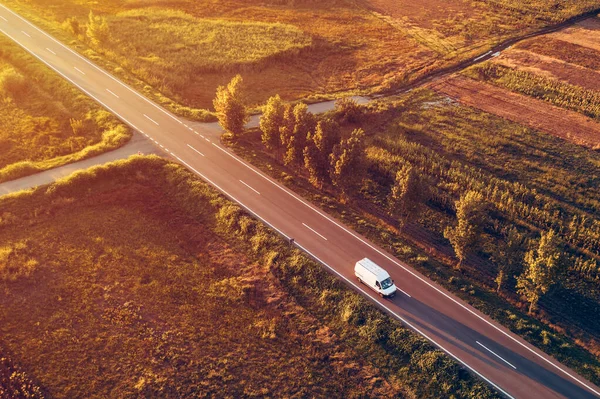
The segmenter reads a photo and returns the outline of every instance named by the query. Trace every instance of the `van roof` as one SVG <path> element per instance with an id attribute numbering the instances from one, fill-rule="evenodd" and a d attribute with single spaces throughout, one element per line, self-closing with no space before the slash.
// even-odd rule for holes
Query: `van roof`
<path id="1" fill-rule="evenodd" d="M 363 258 L 357 262 L 367 270 L 372 273 L 376 276 L 378 280 L 382 280 L 386 278 L 390 277 L 388 272 L 384 269 L 369 259 L 367 258 Z"/>

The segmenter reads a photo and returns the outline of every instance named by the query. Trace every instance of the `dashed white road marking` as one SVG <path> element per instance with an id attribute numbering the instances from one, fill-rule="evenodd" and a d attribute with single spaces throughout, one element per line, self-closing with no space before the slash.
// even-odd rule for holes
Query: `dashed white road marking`
<path id="1" fill-rule="evenodd" d="M 159 126 L 159 124 L 147 115 L 145 114 L 143 114 L 144 116 L 145 117 L 152 122 L 158 126 Z"/>
<path id="2" fill-rule="evenodd" d="M 302 223 L 303 225 L 317 235 L 323 239 L 327 241 L 327 238 L 323 236 L 323 235 L 319 233 L 315 230 L 306 224 L 304 223 Z"/>
<path id="3" fill-rule="evenodd" d="M 507 364 L 511 367 L 516 370 L 517 368 L 513 365 L 507 361 L 491 350 L 482 344 L 478 341 L 476 341 L 476 343 L 494 355 Z"/>
<path id="4" fill-rule="evenodd" d="M 206 141 L 210 143 L 210 140 L 207 138 L 205 138 Z"/>
<path id="5" fill-rule="evenodd" d="M 56 53 L 52 50 L 50 48 L 46 48 L 46 50 L 54 55 L 56 55 Z"/>
<path id="6" fill-rule="evenodd" d="M 187 146 L 197 153 L 204 157 L 205 155 L 201 152 L 197 150 L 197 149 L 192 146 L 188 144 L 187 145 Z"/>
<path id="7" fill-rule="evenodd" d="M 406 292 L 403 290 L 399 288 L 397 289 L 402 292 L 404 294 L 410 298 L 412 296 L 410 295 Z"/>
<path id="8" fill-rule="evenodd" d="M 31 37 L 27 32 L 23 31 L 21 31 L 25 36 L 26 34 L 26 36 L 31 38 Z"/>
<path id="9" fill-rule="evenodd" d="M 84 75 L 86 75 L 85 72 L 84 72 L 78 68 L 76 67 L 74 67 L 75 70 Z"/>
<path id="10" fill-rule="evenodd" d="M 1 19 L 7 22 L 9 21 L 5 18 L 6 17 L 1 16 L 0 17 Z"/>
<path id="11" fill-rule="evenodd" d="M 105 90 L 117 98 L 119 98 L 119 96 L 109 89 L 108 88 Z"/>
<path id="12" fill-rule="evenodd" d="M 243 181 L 241 180 L 239 180 L 240 182 L 253 191 L 259 195 L 260 195 L 260 192 L 259 192 L 249 185 Z"/>

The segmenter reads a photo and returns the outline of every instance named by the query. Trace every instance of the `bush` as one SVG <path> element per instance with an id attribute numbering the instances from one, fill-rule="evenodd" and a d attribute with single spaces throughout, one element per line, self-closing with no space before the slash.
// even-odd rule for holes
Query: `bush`
<path id="1" fill-rule="evenodd" d="M 17 99 L 21 98 L 29 92 L 30 85 L 26 78 L 19 72 L 13 68 L 9 67 L 0 72 L 0 91 L 4 92 L 6 96 L 7 95 Z"/>

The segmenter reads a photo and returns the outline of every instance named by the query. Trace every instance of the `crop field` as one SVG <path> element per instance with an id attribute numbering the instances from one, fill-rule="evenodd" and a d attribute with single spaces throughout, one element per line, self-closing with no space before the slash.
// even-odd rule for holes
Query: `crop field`
<path id="1" fill-rule="evenodd" d="M 341 93 L 371 92 L 396 87 L 423 74 L 482 52 L 502 39 L 560 21 L 600 5 L 599 0 L 585 0 L 573 5 L 568 1 L 560 1 L 552 8 L 541 1 L 474 1 L 420 0 L 416 2 L 377 0 L 346 1 L 338 0 L 324 4 L 310 0 L 249 3 L 236 0 L 218 1 L 170 1 L 152 2 L 113 0 L 94 2 L 55 0 L 7 0 L 7 4 L 56 33 L 64 40 L 91 48 L 95 53 L 80 49 L 95 59 L 99 56 L 112 62 L 106 66 L 121 76 L 134 76 L 140 89 L 154 88 L 159 93 L 155 97 L 162 101 L 173 100 L 178 104 L 171 109 L 199 117 L 209 117 L 201 109 L 210 109 L 216 87 L 229 81 L 234 74 L 241 73 L 246 84 L 248 101 L 251 106 L 260 105 L 277 92 L 287 101 L 312 96 L 329 96 Z M 90 29 L 90 10 L 94 13 L 99 29 Z"/>
<path id="2" fill-rule="evenodd" d="M 464 72 L 465 77 L 453 77 L 435 84 L 435 89 L 465 103 L 586 146 L 596 149 L 600 148 L 599 120 L 600 116 L 600 49 L 597 44 L 600 39 L 600 18 L 591 18 L 561 31 L 524 41 L 492 60 Z"/>
<path id="3" fill-rule="evenodd" d="M 0 181 L 5 181 L 78 160 L 113 149 L 125 143 L 130 137 L 130 131 L 117 120 L 52 72 L 7 38 L 0 36 L 0 128 Z"/>
<path id="4" fill-rule="evenodd" d="M 9 352 L 12 361 L 0 358 L 0 377 L 17 367 L 22 371 L 9 382 L 35 392 L 58 398 L 133 397 L 307 397 L 441 397 L 453 394 L 458 398 L 497 398 L 487 387 L 463 371 L 444 354 L 385 315 L 299 253 L 181 167 L 155 157 L 138 157 L 83 172 L 48 187 L 0 198 L 0 353 Z M 385 331 L 383 343 L 374 339 L 370 329 Z M 4 379 L 0 379 L 0 392 L 7 389 Z"/>

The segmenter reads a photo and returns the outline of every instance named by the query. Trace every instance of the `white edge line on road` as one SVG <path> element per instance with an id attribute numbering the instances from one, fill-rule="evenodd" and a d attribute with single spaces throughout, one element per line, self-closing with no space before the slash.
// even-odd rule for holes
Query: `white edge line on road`
<path id="1" fill-rule="evenodd" d="M 114 97 L 119 98 L 120 98 L 119 96 L 112 91 L 110 89 L 106 88 L 106 91 L 113 95 Z"/>
<path id="2" fill-rule="evenodd" d="M 9 21 L 5 18 L 6 17 L 1 16 L 0 17 L 1 19 L 7 22 Z"/>
<path id="3" fill-rule="evenodd" d="M 45 49 L 54 55 L 56 55 L 56 53 L 52 50 L 49 48 L 47 48 Z"/>
<path id="4" fill-rule="evenodd" d="M 411 298 L 411 295 L 410 295 L 406 292 L 403 290 L 399 288 L 397 289 L 402 292 L 404 294 L 410 298 Z"/>
<path id="5" fill-rule="evenodd" d="M 517 368 L 509 362 L 485 346 L 478 341 L 476 341 L 476 343 L 494 355 L 516 370 Z"/>
<path id="6" fill-rule="evenodd" d="M 135 90 L 101 68 L 99 67 L 83 56 L 42 30 L 20 15 L 1 3 L 0 6 L 33 28 L 76 56 L 93 67 L 124 87 L 129 90 L 152 106 L 158 109 L 182 125 L 183 122 L 163 108 L 159 106 Z"/>
<path id="7" fill-rule="evenodd" d="M 323 239 L 327 241 L 328 241 L 326 237 L 319 233 L 315 230 L 306 224 L 304 223 L 302 223 L 303 225 L 304 226 Z"/>
<path id="8" fill-rule="evenodd" d="M 217 147 L 277 187 L 302 203 L 383 256 L 432 288 L 507 337 L 549 364 L 600 397 L 600 393 L 532 349 L 495 325 L 462 304 L 404 266 L 341 225 L 311 205 L 302 200 L 292 193 L 228 152 L 217 146 Z M 121 81 L 105 71 L 80 54 L 65 45 L 21 16 L 2 4 L 0 6 L 62 47 L 124 87 L 177 122 L 183 125 L 183 122 L 169 112 L 148 99 Z M 31 54 L 106 108 L 132 127 L 139 131 L 137 127 L 111 108 L 98 99 L 27 48 L 4 31 L 0 29 L 2 33 L 17 43 Z M 509 397 L 513 398 L 486 378 L 417 329 L 405 322 L 408 325 L 445 351 L 461 363 Z M 235 198 L 230 197 L 272 228 L 281 233 L 280 231 L 257 215 Z M 220 187 L 209 181 L 215 187 L 224 192 Z M 178 156 L 174 157 L 183 162 Z M 195 170 L 184 162 L 190 169 Z M 331 269 L 327 264 L 321 262 L 326 266 Z M 206 180 L 200 173 L 195 171 Z M 399 316 L 392 313 L 401 320 Z"/>
<path id="9" fill-rule="evenodd" d="M 260 192 L 259 192 L 255 189 L 240 179 L 239 181 L 244 185 L 253 191 L 257 194 L 260 195 Z"/>
<path id="10" fill-rule="evenodd" d="M 74 66 L 74 69 L 80 73 L 84 75 L 86 75 L 85 72 L 84 72 L 78 68 L 79 67 Z"/>
<path id="11" fill-rule="evenodd" d="M 32 37 L 27 33 L 28 32 L 23 31 L 21 31 L 23 34 L 30 38 Z"/>
<path id="12" fill-rule="evenodd" d="M 159 126 L 159 124 L 147 115 L 145 114 L 142 115 L 145 117 L 156 125 Z"/>
<path id="13" fill-rule="evenodd" d="M 533 354 L 572 379 L 595 394 L 600 396 L 599 392 L 564 369 L 554 363 L 497 326 L 486 319 L 441 290 L 428 281 L 366 241 L 356 234 L 311 204 L 306 202 L 285 187 L 280 185 L 269 177 L 243 161 L 233 154 L 214 143 L 211 143 L 216 147 L 272 184 L 281 190 L 285 192 L 335 225 L 387 259 L 436 291 L 457 305 L 473 315 L 528 351 Z"/>
<path id="14" fill-rule="evenodd" d="M 187 146 L 197 153 L 204 157 L 205 155 L 201 152 L 197 150 L 197 149 L 192 146 L 188 144 L 187 145 Z"/>

